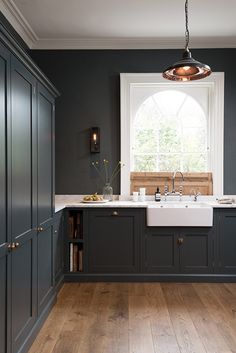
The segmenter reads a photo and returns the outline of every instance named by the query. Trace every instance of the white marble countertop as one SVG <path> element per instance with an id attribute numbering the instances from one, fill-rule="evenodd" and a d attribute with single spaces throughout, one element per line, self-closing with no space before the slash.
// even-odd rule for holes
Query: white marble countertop
<path id="1" fill-rule="evenodd" d="M 117 200 L 105 203 L 82 203 L 82 198 L 83 200 L 84 195 L 55 195 L 55 213 L 67 207 L 70 208 L 95 208 L 93 207 L 100 208 L 146 208 L 150 205 L 155 203 L 153 197 L 147 197 L 147 201 L 143 202 L 139 201 L 135 202 L 131 200 L 126 200 L 122 197 L 120 197 L 120 201 L 116 195 Z M 216 197 L 212 196 L 200 196 L 197 202 L 205 203 L 214 208 L 236 208 L 236 203 L 230 204 L 221 204 L 217 202 Z M 182 201 L 174 200 L 168 202 L 187 202 L 192 201 L 187 197 L 183 197 Z M 228 196 L 228 195 L 224 198 L 231 198 L 236 199 L 235 195 L 233 196 Z M 164 205 L 166 201 L 160 201 Z"/>

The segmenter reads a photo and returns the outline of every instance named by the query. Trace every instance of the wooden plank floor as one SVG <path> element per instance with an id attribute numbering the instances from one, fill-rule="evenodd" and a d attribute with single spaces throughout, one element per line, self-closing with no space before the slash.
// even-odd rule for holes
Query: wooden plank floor
<path id="1" fill-rule="evenodd" d="M 151 283 L 70 283 L 64 285 L 59 294 L 57 303 L 53 309 L 30 350 L 29 353 L 236 353 L 236 284 L 201 284 Z"/>

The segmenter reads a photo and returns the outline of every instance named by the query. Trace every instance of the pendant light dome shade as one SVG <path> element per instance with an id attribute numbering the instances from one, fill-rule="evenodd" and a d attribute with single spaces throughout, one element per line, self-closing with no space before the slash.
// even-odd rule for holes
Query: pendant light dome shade
<path id="1" fill-rule="evenodd" d="M 209 66 L 198 61 L 193 58 L 192 59 L 191 52 L 187 49 L 186 49 L 183 54 L 183 58 L 168 68 L 163 72 L 163 77 L 169 80 L 178 81 L 188 81 L 201 79 L 206 77 L 210 75 L 211 74 L 211 70 Z"/>
<path id="2" fill-rule="evenodd" d="M 212 71 L 209 66 L 198 61 L 193 58 L 189 49 L 189 40 L 188 17 L 188 0 L 185 0 L 185 24 L 186 28 L 185 35 L 186 45 L 185 43 L 185 48 L 182 59 L 175 63 L 171 66 L 166 69 L 163 73 L 163 77 L 169 80 L 176 81 L 188 81 L 201 79 L 206 77 L 210 75 Z"/>

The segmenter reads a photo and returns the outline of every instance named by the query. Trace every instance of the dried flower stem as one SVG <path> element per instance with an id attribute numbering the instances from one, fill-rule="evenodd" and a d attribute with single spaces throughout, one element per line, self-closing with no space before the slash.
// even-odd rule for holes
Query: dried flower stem
<path id="1" fill-rule="evenodd" d="M 98 162 L 94 163 L 96 162 L 92 162 L 93 167 L 94 167 L 98 174 L 103 183 L 104 183 L 104 177 L 101 172 L 98 168 L 98 166 L 97 168 Z"/>

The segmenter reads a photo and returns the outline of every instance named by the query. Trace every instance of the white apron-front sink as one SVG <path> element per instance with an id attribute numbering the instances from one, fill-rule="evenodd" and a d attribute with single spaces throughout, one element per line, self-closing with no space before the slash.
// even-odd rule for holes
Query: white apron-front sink
<path id="1" fill-rule="evenodd" d="M 182 202 L 162 202 L 148 205 L 147 210 L 147 226 L 174 227 L 209 227 L 213 225 L 213 209 L 210 205 L 203 203 L 192 202 L 188 203 Z"/>

